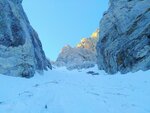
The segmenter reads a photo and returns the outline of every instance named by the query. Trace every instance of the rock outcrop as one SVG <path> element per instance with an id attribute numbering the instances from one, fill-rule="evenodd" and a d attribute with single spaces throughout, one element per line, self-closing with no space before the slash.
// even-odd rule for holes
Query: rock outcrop
<path id="1" fill-rule="evenodd" d="M 0 74 L 15 76 L 30 77 L 34 76 L 35 71 L 40 71 L 48 69 L 46 68 L 51 68 L 51 64 L 49 62 L 46 58 L 44 53 L 42 49 L 42 45 L 38 37 L 38 35 L 31 26 L 23 9 L 21 4 L 23 0 L 0 0 Z"/>
<path id="2" fill-rule="evenodd" d="M 63 48 L 56 61 L 54 64 L 59 67 L 65 66 L 66 67 L 70 70 L 74 69 L 78 69 L 94 67 L 96 63 L 97 59 L 96 61 L 96 44 L 98 40 L 99 32 L 99 30 L 95 30 L 97 31 L 93 33 L 90 38 L 83 38 L 79 44 L 77 44 L 77 46 L 73 48 L 72 47 L 68 45 Z"/>
<path id="3" fill-rule="evenodd" d="M 98 63 L 99 69 L 104 70 L 108 73 L 113 74 L 120 72 L 122 73 L 133 72 L 140 70 L 146 70 L 150 69 L 150 0 L 110 0 L 110 5 L 109 10 L 105 12 L 103 17 L 100 23 L 100 28 L 101 30 L 100 37 L 99 41 L 97 45 Z"/>

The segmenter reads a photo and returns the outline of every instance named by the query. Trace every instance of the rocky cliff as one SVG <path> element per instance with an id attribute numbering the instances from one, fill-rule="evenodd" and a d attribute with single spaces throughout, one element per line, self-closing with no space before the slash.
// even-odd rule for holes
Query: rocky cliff
<path id="1" fill-rule="evenodd" d="M 140 70 L 146 70 L 150 69 L 150 0 L 110 0 L 110 4 L 109 9 L 105 12 L 103 17 L 100 23 L 100 30 L 101 28 L 100 38 L 98 44 L 97 43 L 98 63 L 99 69 L 105 70 L 107 72 L 111 74 L 117 73 L 118 71 L 122 73 L 133 72 Z"/>
<path id="2" fill-rule="evenodd" d="M 66 68 L 71 70 L 74 69 L 78 69 L 94 67 L 96 63 L 97 59 L 96 61 L 96 44 L 98 40 L 99 32 L 99 30 L 97 30 L 88 38 L 83 38 L 80 43 L 78 43 L 76 47 L 72 47 L 68 45 L 63 48 L 58 57 L 55 63 L 54 64 L 59 67 L 65 66 Z"/>
<path id="3" fill-rule="evenodd" d="M 35 71 L 41 71 L 47 69 L 48 67 L 51 68 L 51 66 L 49 62 L 46 58 L 44 53 L 42 49 L 42 45 L 39 39 L 37 34 L 31 26 L 23 9 L 21 4 L 23 0 L 0 0 L 0 74 L 15 76 L 30 77 L 34 75 Z"/>

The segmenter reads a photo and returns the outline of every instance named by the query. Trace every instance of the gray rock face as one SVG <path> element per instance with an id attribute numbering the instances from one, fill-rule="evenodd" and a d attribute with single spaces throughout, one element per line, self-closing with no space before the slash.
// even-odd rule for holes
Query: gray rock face
<path id="1" fill-rule="evenodd" d="M 98 40 L 98 38 L 99 30 L 95 30 L 97 31 L 95 32 L 90 36 L 92 37 L 87 38 L 83 38 L 80 43 L 78 43 L 76 47 L 72 48 L 71 46 L 66 46 L 63 48 L 56 61 L 54 64 L 55 65 L 59 67 L 65 66 L 66 67 L 70 70 L 75 69 L 80 69 L 94 67 L 96 63 L 97 59 L 96 58 L 96 44 Z"/>
<path id="2" fill-rule="evenodd" d="M 44 53 L 42 49 L 42 46 L 37 34 L 31 26 L 23 9 L 21 4 L 23 0 L 0 0 L 0 74 L 15 76 L 30 77 L 34 75 L 35 71 L 41 71 L 47 69 L 47 67 L 51 68 L 51 64 L 49 62 L 46 58 Z"/>
<path id="3" fill-rule="evenodd" d="M 95 52 L 93 52 L 87 49 L 83 48 L 73 48 L 70 46 L 65 46 L 62 50 L 58 57 L 56 63 L 55 61 L 55 65 L 59 67 L 63 67 L 63 66 L 67 67 L 67 69 L 71 70 L 76 69 L 80 69 L 94 67 L 96 63 L 96 57 Z"/>
<path id="4" fill-rule="evenodd" d="M 108 73 L 113 74 L 118 72 L 119 71 L 122 73 L 126 73 L 131 71 L 134 72 L 140 70 L 146 70 L 150 69 L 150 0 L 110 0 L 110 6 L 107 12 L 105 12 L 102 21 L 101 19 L 100 28 L 101 29 L 100 38 L 98 44 L 97 43 L 98 63 L 99 69 L 105 70 Z"/>

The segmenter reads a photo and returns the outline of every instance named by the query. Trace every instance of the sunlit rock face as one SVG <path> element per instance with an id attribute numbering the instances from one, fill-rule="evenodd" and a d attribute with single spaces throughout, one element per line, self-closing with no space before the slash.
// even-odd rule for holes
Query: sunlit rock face
<path id="1" fill-rule="evenodd" d="M 99 30 L 96 30 L 96 32 L 94 32 L 90 38 L 83 38 L 79 44 L 77 44 L 77 46 L 73 48 L 72 47 L 68 45 L 63 48 L 58 57 L 55 63 L 54 64 L 59 67 L 65 66 L 66 68 L 71 70 L 74 69 L 80 69 L 94 67 L 96 63 L 97 59 L 96 61 L 96 44 L 98 40 L 99 32 Z"/>
<path id="2" fill-rule="evenodd" d="M 46 58 L 44 53 L 42 49 L 42 46 L 37 34 L 31 26 L 23 9 L 21 4 L 23 0 L 0 0 L 0 74 L 15 76 L 30 77 L 34 75 L 35 71 L 41 71 L 47 69 L 47 67 L 51 68 L 51 66 L 49 62 Z"/>
<path id="3" fill-rule="evenodd" d="M 80 43 L 78 43 L 76 47 L 79 48 L 85 48 L 92 51 L 96 52 L 96 45 L 98 41 L 99 37 L 99 29 L 96 30 L 96 31 L 92 33 L 92 35 L 88 38 L 83 38 Z"/>
<path id="4" fill-rule="evenodd" d="M 140 70 L 146 70 L 150 69 L 150 0 L 110 0 L 110 5 L 109 9 L 105 12 L 103 17 L 100 23 L 100 30 L 101 28 L 100 38 L 98 44 L 97 43 L 98 63 L 99 69 L 105 70 L 107 72 L 111 74 L 117 73 L 119 70 L 121 73 L 134 72 Z"/>

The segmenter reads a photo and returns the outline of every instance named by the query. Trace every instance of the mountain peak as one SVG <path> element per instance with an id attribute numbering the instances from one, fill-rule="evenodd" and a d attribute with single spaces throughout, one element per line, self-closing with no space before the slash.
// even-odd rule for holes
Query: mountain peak
<path id="1" fill-rule="evenodd" d="M 79 48 L 83 48 L 88 49 L 94 51 L 96 51 L 96 44 L 99 38 L 99 29 L 98 29 L 94 32 L 93 32 L 91 36 L 87 38 L 82 38 L 80 42 L 78 43 L 76 47 Z"/>
<path id="2" fill-rule="evenodd" d="M 55 63 L 54 64 L 59 67 L 65 66 L 66 67 L 69 69 L 79 69 L 93 67 L 96 63 L 96 44 L 98 40 L 99 36 L 99 31 L 98 29 L 94 32 L 93 32 L 91 36 L 87 38 L 82 38 L 80 42 L 80 43 L 77 44 L 75 48 L 74 46 L 73 48 L 69 45 L 63 47 L 61 52 L 58 57 Z"/>

